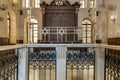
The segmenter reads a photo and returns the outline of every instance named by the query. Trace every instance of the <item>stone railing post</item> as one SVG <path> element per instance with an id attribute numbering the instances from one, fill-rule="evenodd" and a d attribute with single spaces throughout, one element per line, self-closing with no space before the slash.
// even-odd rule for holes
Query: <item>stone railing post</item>
<path id="1" fill-rule="evenodd" d="M 17 49 L 18 55 L 19 55 L 18 58 L 18 80 L 27 80 L 27 52 L 26 48 L 19 48 L 21 49 Z"/>
<path id="2" fill-rule="evenodd" d="M 56 74 L 56 80 L 66 80 L 66 55 L 67 47 L 61 45 L 61 46 L 56 47 L 57 55 L 57 59 L 56 57 L 57 61 L 57 65 L 56 68 L 57 66 L 56 70 L 57 68 L 56 72 L 57 76 Z"/>
<path id="3" fill-rule="evenodd" d="M 97 51 L 94 53 L 96 53 L 95 66 L 95 80 L 104 80 L 104 73 L 105 67 L 104 69 L 105 65 L 105 60 L 104 62 L 105 58 L 105 49 L 97 47 L 95 51 Z"/>

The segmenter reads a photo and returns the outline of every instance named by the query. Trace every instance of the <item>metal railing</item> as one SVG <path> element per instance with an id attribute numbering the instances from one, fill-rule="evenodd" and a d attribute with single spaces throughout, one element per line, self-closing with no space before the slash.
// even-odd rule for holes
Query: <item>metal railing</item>
<path id="1" fill-rule="evenodd" d="M 16 54 L 14 49 L 12 50 L 0 51 L 0 80 L 17 80 L 18 76 L 18 55 Z"/>
<path id="2" fill-rule="evenodd" d="M 29 70 L 28 75 L 28 80 L 55 80 L 56 76 L 56 52 L 54 48 L 47 48 L 43 47 L 45 48 L 40 47 L 36 48 L 35 47 L 31 47 L 30 49 L 29 47 L 28 56 L 28 72 Z"/>
<path id="3" fill-rule="evenodd" d="M 35 33 L 31 31 L 29 34 L 30 34 L 30 37 L 36 35 L 38 35 L 36 37 L 38 36 L 38 38 L 39 39 L 35 38 L 38 40 L 37 43 L 82 43 L 82 36 L 83 38 L 82 32 L 82 28 L 80 27 L 42 27 L 38 29 L 38 34 L 36 31 Z M 29 42 L 32 43 L 33 42 L 34 44 L 34 40 Z M 32 40 L 31 38 L 30 40 Z"/>
<path id="4" fill-rule="evenodd" d="M 25 48 L 24 45 L 13 45 L 11 46 L 0 46 L 0 80 L 25 80 L 25 76 L 27 76 L 23 73 L 25 73 L 25 66 L 27 65 L 23 64 L 27 61 L 23 59 L 27 59 L 22 57 L 25 56 L 24 52 L 26 52 L 24 48 Z M 22 65 L 21 63 L 22 61 Z M 22 71 L 22 75 L 21 73 Z"/>
<path id="5" fill-rule="evenodd" d="M 100 45 L 94 44 L 48 44 L 28 44 L 21 46 L 18 47 L 14 46 L 13 45 L 11 49 L 10 47 L 12 46 L 5 47 L 0 47 L 0 80 L 119 80 L 120 78 L 120 47 L 118 46 Z M 104 62 L 105 60 L 105 64 Z"/>
<path id="6" fill-rule="evenodd" d="M 87 45 L 80 46 L 75 44 L 76 45 L 59 44 L 50 44 L 52 45 L 43 44 L 29 45 L 29 44 L 27 45 L 28 49 L 28 80 L 81 80 L 95 80 L 95 46 L 92 45 L 88 47 Z"/>
<path id="7" fill-rule="evenodd" d="M 68 27 L 47 27 L 42 29 L 43 43 L 44 41 L 49 42 L 78 42 L 79 41 L 78 37 L 78 33 L 79 35 L 81 33 L 79 29 L 78 31 L 78 28 Z"/>
<path id="8" fill-rule="evenodd" d="M 105 62 L 104 67 L 105 65 L 104 72 L 105 76 L 104 74 L 104 80 L 120 80 L 120 46 L 114 45 L 101 45 L 98 47 L 105 49 L 104 53 L 105 51 L 105 58 L 104 56 L 105 61 L 104 59 Z"/>
<path id="9" fill-rule="evenodd" d="M 69 48 L 67 52 L 67 80 L 95 80 L 95 53 L 94 48 L 91 48 L 87 47 L 89 48 L 85 48 L 83 47 L 84 48 L 80 47 L 82 48 Z"/>
<path id="10" fill-rule="evenodd" d="M 120 80 L 120 50 L 110 49 L 106 49 L 105 60 L 105 72 L 106 76 L 105 74 L 105 80 Z"/>

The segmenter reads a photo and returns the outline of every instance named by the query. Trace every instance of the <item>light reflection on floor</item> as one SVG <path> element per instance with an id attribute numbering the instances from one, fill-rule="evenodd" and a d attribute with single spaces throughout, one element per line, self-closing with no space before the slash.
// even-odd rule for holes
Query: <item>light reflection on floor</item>
<path id="1" fill-rule="evenodd" d="M 73 70 L 73 74 L 70 68 L 69 70 L 68 68 L 67 72 L 68 70 L 67 74 L 66 78 L 67 76 L 66 80 L 94 80 L 94 75 L 93 77 L 94 70 L 93 69 L 89 70 L 86 69 L 82 70 L 75 70 L 77 69 Z M 37 69 L 35 70 L 31 69 L 30 72 L 29 76 L 29 80 L 56 80 L 55 76 L 56 74 L 55 75 L 55 70 L 51 70 L 51 71 L 47 69 L 46 72 L 43 68 L 42 70 Z M 71 76 L 72 75 L 74 76 Z"/>

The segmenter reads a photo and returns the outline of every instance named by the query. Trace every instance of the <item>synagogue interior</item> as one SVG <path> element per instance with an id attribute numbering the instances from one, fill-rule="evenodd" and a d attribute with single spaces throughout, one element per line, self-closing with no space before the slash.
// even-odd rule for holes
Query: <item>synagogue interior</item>
<path id="1" fill-rule="evenodd" d="M 120 14 L 120 4 L 118 0 L 0 0 L 0 80 L 120 80 Z"/>

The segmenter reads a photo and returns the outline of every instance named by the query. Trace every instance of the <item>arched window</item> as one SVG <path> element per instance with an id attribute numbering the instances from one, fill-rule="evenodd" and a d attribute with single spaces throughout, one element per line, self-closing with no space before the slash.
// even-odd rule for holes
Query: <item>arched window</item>
<path id="1" fill-rule="evenodd" d="M 10 30 L 9 32 L 10 29 L 10 14 L 8 12 L 7 17 L 7 28 L 8 26 L 7 31 L 8 37 L 9 35 Z"/>
<path id="2" fill-rule="evenodd" d="M 40 0 L 35 0 L 35 5 L 34 3 L 35 8 L 40 8 Z"/>
<path id="3" fill-rule="evenodd" d="M 95 6 L 95 0 L 90 0 L 90 8 L 94 8 Z"/>
<path id="4" fill-rule="evenodd" d="M 30 43 L 37 43 L 38 37 L 38 23 L 36 19 L 31 19 L 31 22 L 29 30 L 30 30 L 29 33 L 29 37 Z"/>
<path id="5" fill-rule="evenodd" d="M 25 8 L 29 8 L 31 6 L 33 8 L 40 8 L 40 0 L 22 0 L 22 7 Z"/>
<path id="6" fill-rule="evenodd" d="M 81 4 L 80 8 L 86 8 L 87 1 L 85 0 L 80 0 L 80 4 Z"/>
<path id="7" fill-rule="evenodd" d="M 82 42 L 85 43 L 91 43 L 92 41 L 92 24 L 90 20 L 88 19 L 84 19 L 82 22 L 82 29 L 83 35 Z"/>
<path id="8" fill-rule="evenodd" d="M 30 0 L 22 0 L 22 7 L 25 8 L 29 8 L 30 6 Z"/>

